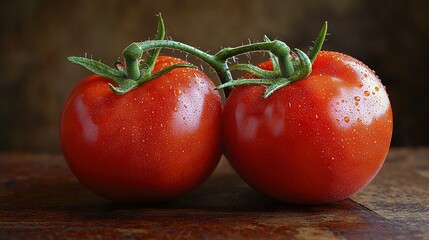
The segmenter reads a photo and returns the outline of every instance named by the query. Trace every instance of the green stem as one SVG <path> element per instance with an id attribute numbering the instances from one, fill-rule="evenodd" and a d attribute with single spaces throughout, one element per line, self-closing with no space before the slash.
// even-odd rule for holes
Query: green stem
<path id="1" fill-rule="evenodd" d="M 189 53 L 199 58 L 203 61 L 207 63 L 215 69 L 222 81 L 231 81 L 232 77 L 228 70 L 227 63 L 218 61 L 215 57 L 203 51 L 186 44 L 170 40 L 149 40 L 149 41 L 133 43 L 127 47 L 124 51 L 124 56 L 126 63 L 127 67 L 135 68 L 138 64 L 139 59 L 134 57 L 141 56 L 143 52 L 152 49 L 159 48 L 164 47 L 162 48 L 178 49 L 185 52 Z M 137 74 L 135 74 L 135 69 L 132 69 L 126 72 L 129 78 L 136 79 Z"/>
<path id="2" fill-rule="evenodd" d="M 290 57 L 290 49 L 284 42 L 278 41 L 273 41 L 272 43 L 274 44 L 272 49 L 270 49 L 270 52 L 276 56 L 277 56 L 279 63 L 280 70 L 281 74 L 281 77 L 287 78 L 293 75 L 295 71 Z"/>
<path id="3" fill-rule="evenodd" d="M 138 46 L 138 45 L 133 43 L 125 50 L 123 54 L 126 62 L 127 76 L 131 79 L 137 80 L 140 76 L 139 62 L 141 58 L 143 53 Z"/>
<path id="4" fill-rule="evenodd" d="M 124 56 L 127 67 L 127 76 L 132 79 L 137 79 L 141 75 L 137 71 L 139 59 L 144 51 L 156 48 L 166 48 L 177 49 L 194 55 L 210 65 L 217 73 L 222 83 L 233 80 L 228 68 L 227 60 L 232 57 L 250 52 L 261 51 L 270 51 L 279 58 L 279 64 L 280 62 L 282 76 L 287 77 L 293 75 L 294 71 L 292 63 L 289 56 L 290 50 L 286 44 L 278 40 L 267 42 L 255 43 L 232 48 L 224 48 L 214 55 L 212 55 L 186 44 L 170 40 L 151 40 L 149 41 L 133 43 L 126 48 L 124 52 Z"/>
<path id="5" fill-rule="evenodd" d="M 161 48 L 168 48 L 182 51 L 194 55 L 211 66 L 216 72 L 222 84 L 217 89 L 239 85 L 248 84 L 255 84 L 268 85 L 264 97 L 267 97 L 278 89 L 294 82 L 307 76 L 311 73 L 311 66 L 322 46 L 327 32 L 327 25 L 326 21 L 318 35 L 313 48 L 308 55 L 297 49 L 297 56 L 291 54 L 291 50 L 284 42 L 277 40 L 271 41 L 268 37 L 264 36 L 264 42 L 253 43 L 232 48 L 225 48 L 213 55 L 207 53 L 189 45 L 171 40 L 164 40 L 165 30 L 161 14 L 158 17 L 158 26 L 156 40 L 132 43 L 124 50 L 123 55 L 126 63 L 125 69 L 118 63 L 115 64 L 116 69 L 111 69 L 99 62 L 90 59 L 74 57 L 70 57 L 69 60 L 75 63 L 79 64 L 96 73 L 102 76 L 108 77 L 117 83 L 117 87 L 111 85 L 112 90 L 120 94 L 123 94 L 137 87 L 142 84 L 170 71 L 176 68 L 193 67 L 192 65 L 186 64 L 178 64 L 153 75 L 152 71 L 158 55 Z M 265 51 L 269 52 L 273 67 L 273 71 L 262 70 L 255 66 L 248 64 L 238 64 L 229 68 L 228 60 L 238 55 L 259 51 Z M 230 70 L 242 70 L 250 72 L 260 78 L 259 80 L 245 80 L 245 79 L 233 81 Z M 146 60 L 141 59 L 144 51 L 149 51 Z"/>
<path id="6" fill-rule="evenodd" d="M 125 49 L 124 53 L 129 50 L 132 51 L 136 51 L 140 54 L 145 51 L 155 48 L 161 48 L 159 47 L 174 49 L 178 49 L 196 56 L 202 60 L 210 64 L 211 65 L 217 65 L 216 61 L 213 57 L 213 56 L 203 51 L 189 45 L 171 40 L 150 40 L 148 41 L 133 43 L 126 49 Z M 133 47 L 133 45 L 137 46 L 139 48 L 138 49 Z M 221 66 L 212 66 L 215 68 Z"/>

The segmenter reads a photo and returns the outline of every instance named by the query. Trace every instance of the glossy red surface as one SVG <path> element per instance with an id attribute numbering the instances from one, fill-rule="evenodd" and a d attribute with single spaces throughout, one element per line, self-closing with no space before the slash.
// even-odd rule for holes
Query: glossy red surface
<path id="1" fill-rule="evenodd" d="M 320 52 L 313 66 L 313 70 L 310 76 L 277 91 L 266 99 L 262 98 L 265 87 L 257 85 L 238 86 L 232 91 L 224 107 L 223 120 L 223 133 L 227 157 L 235 169 L 248 184 L 264 194 L 283 201 L 297 203 L 325 203 L 343 199 L 360 190 L 372 180 L 382 166 L 388 151 L 392 134 L 392 112 L 387 93 L 375 73 L 362 63 L 349 56 L 332 52 Z M 259 66 L 264 69 L 272 69 L 271 62 L 265 62 Z"/>

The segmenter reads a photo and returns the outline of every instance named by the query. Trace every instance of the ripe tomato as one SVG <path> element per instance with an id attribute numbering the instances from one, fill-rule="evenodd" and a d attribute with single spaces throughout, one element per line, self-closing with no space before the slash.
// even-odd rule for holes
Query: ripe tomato
<path id="1" fill-rule="evenodd" d="M 198 69 L 178 68 L 123 95 L 116 95 L 108 86 L 109 80 L 96 75 L 89 77 L 78 84 L 73 90 L 65 103 L 60 122 L 60 134 L 61 146 L 66 160 L 76 177 L 87 187 L 98 195 L 116 202 L 145 202 L 166 200 L 188 192 L 203 182 L 213 171 L 221 156 L 221 117 L 222 105 L 220 96 L 211 80 Z M 159 56 L 153 72 L 157 72 L 169 66 L 185 62 L 179 59 Z"/>
<path id="2" fill-rule="evenodd" d="M 223 133 L 226 156 L 240 176 L 250 185 L 260 192 L 277 199 L 291 203 L 314 204 L 331 202 L 343 199 L 360 190 L 372 180 L 382 166 L 389 148 L 392 132 L 392 112 L 388 96 L 382 84 L 374 72 L 358 60 L 343 54 L 332 52 L 320 52 L 313 65 L 311 75 L 277 91 L 267 98 L 263 99 L 265 87 L 260 85 L 249 85 L 235 87 L 228 98 L 223 110 Z M 273 65 L 269 61 L 260 65 L 261 69 L 271 70 Z"/>

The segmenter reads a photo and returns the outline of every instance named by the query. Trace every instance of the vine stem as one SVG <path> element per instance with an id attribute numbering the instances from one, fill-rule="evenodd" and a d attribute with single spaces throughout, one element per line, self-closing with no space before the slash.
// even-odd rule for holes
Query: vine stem
<path id="1" fill-rule="evenodd" d="M 123 68 L 119 63 L 115 63 L 115 68 L 110 68 L 101 62 L 86 58 L 78 57 L 69 57 L 68 59 L 72 62 L 80 65 L 99 75 L 110 79 L 119 86 L 109 85 L 114 92 L 118 94 L 124 94 L 146 82 L 158 77 L 176 68 L 191 68 L 195 66 L 188 64 L 177 64 L 169 67 L 157 73 L 152 74 L 153 68 L 161 48 L 168 48 L 185 52 L 194 55 L 211 66 L 216 72 L 221 83 L 216 89 L 230 88 L 236 86 L 246 84 L 259 84 L 267 86 L 264 96 L 265 99 L 280 88 L 306 77 L 311 73 L 312 65 L 321 49 L 327 33 L 327 22 L 325 22 L 316 39 L 315 43 L 308 56 L 299 49 L 295 49 L 295 53 L 292 57 L 290 48 L 283 42 L 278 40 L 271 41 L 268 37 L 264 37 L 264 42 L 252 43 L 232 48 L 226 48 L 222 49 L 213 55 L 207 53 L 199 49 L 183 43 L 171 40 L 165 40 L 165 27 L 160 13 L 158 16 L 158 27 L 156 36 L 156 40 L 150 40 L 142 42 L 136 42 L 131 44 L 124 50 L 123 54 L 126 64 Z M 236 64 L 230 67 L 228 61 L 230 59 L 240 55 L 259 51 L 268 51 L 273 65 L 273 70 L 270 71 L 261 69 L 251 64 Z M 233 80 L 231 73 L 232 70 L 241 70 L 246 71 L 256 76 L 253 80 Z M 142 59 L 143 53 L 148 50 L 148 58 Z"/>
<path id="2" fill-rule="evenodd" d="M 278 40 L 249 44 L 233 48 L 224 48 L 214 55 L 211 55 L 203 51 L 189 45 L 171 40 L 150 40 L 148 41 L 132 43 L 124 50 L 124 56 L 127 68 L 127 76 L 132 79 L 137 79 L 140 77 L 139 64 L 140 59 L 144 51 L 157 48 L 166 48 L 177 49 L 194 55 L 210 65 L 217 73 L 222 83 L 228 82 L 233 80 L 227 62 L 229 58 L 245 53 L 259 51 L 269 51 L 278 57 L 281 68 L 281 73 L 285 78 L 293 75 L 294 71 L 292 63 L 289 56 L 290 52 L 290 48 L 284 43 Z"/>

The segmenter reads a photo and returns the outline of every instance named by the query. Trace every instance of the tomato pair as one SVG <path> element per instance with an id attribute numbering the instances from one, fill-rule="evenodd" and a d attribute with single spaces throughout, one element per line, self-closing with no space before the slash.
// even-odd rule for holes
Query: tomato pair
<path id="1" fill-rule="evenodd" d="M 188 192 L 200 184 L 210 175 L 221 157 L 223 141 L 225 154 L 235 170 L 249 185 L 264 194 L 286 202 L 310 204 L 326 203 L 343 199 L 358 191 L 371 181 L 381 167 L 388 151 L 392 132 L 392 113 L 387 93 L 377 76 L 366 66 L 352 57 L 334 52 L 320 52 L 312 67 L 312 73 L 307 77 L 280 89 L 268 97 L 263 99 L 265 87 L 260 85 L 236 86 L 227 99 L 223 111 L 220 97 L 209 78 L 197 69 L 179 68 L 146 83 L 123 95 L 116 94 L 108 87 L 109 79 L 94 75 L 84 80 L 73 90 L 68 98 L 61 116 L 60 136 L 63 153 L 72 171 L 83 184 L 100 196 L 118 202 L 142 202 L 166 200 Z M 185 61 L 170 57 L 158 57 L 154 72 Z M 261 69 L 272 70 L 272 65 L 270 61 L 260 64 Z"/>

